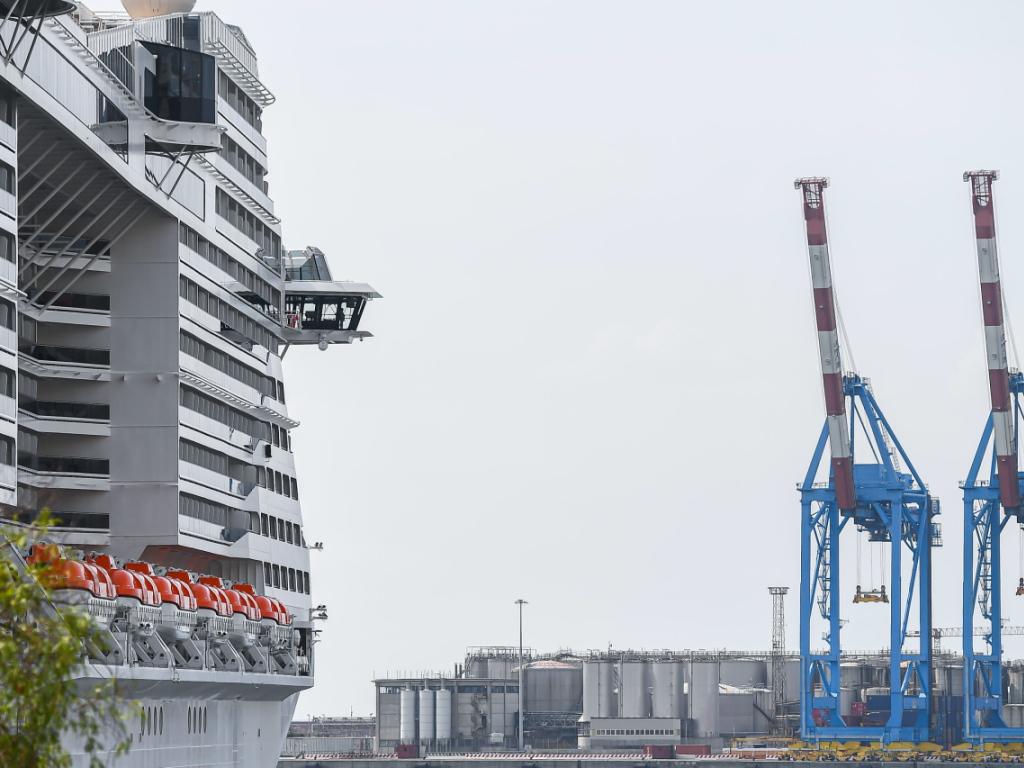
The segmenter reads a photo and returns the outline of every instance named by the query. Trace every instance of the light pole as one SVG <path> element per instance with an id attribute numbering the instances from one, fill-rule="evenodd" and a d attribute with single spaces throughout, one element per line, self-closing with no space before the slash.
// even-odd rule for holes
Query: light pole
<path id="1" fill-rule="evenodd" d="M 523 606 L 527 604 L 526 600 L 520 598 L 515 601 L 519 608 L 519 654 L 518 677 L 518 748 L 520 752 L 524 752 L 524 689 L 523 648 Z"/>

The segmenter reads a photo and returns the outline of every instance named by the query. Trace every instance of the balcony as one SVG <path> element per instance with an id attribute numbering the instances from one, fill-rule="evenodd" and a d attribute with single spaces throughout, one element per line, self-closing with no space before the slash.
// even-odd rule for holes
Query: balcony
<path id="1" fill-rule="evenodd" d="M 110 406 L 104 404 L 69 402 L 23 400 L 18 404 L 21 409 L 37 416 L 47 418 L 76 419 L 96 421 L 110 421 Z"/>
<path id="2" fill-rule="evenodd" d="M 109 350 L 77 348 L 35 344 L 22 342 L 19 346 L 19 352 L 43 363 L 60 363 L 65 364 L 110 367 L 110 354 Z"/>
<path id="3" fill-rule="evenodd" d="M 109 470 L 109 460 L 83 457 L 40 457 L 24 452 L 19 452 L 18 463 L 18 483 L 36 488 L 68 490 L 109 491 L 110 487 Z"/>
<path id="4" fill-rule="evenodd" d="M 19 404 L 20 413 L 19 424 L 37 433 L 99 437 L 109 437 L 111 433 L 110 422 L 110 407 L 104 404 L 61 402 L 40 402 L 29 399 L 22 399 Z"/>
<path id="5" fill-rule="evenodd" d="M 40 456 L 19 452 L 18 461 L 19 468 L 26 469 L 41 473 L 69 475 L 109 476 L 109 460 L 103 459 L 80 457 L 52 457 Z"/>
<path id="6" fill-rule="evenodd" d="M 103 513 L 89 513 L 60 511 L 51 513 L 55 530 L 71 529 L 86 530 L 109 530 L 109 514 Z"/>
<path id="7" fill-rule="evenodd" d="M 250 532 L 244 529 L 237 529 L 225 527 L 219 524 L 199 519 L 179 513 L 179 532 L 195 536 L 212 541 L 233 544 Z"/>
<path id="8" fill-rule="evenodd" d="M 46 291 L 32 298 L 37 304 L 48 305 L 52 308 L 82 310 L 100 312 L 110 312 L 110 297 L 106 295 L 79 293 L 63 293 L 59 294 L 53 291 Z"/>
<path id="9" fill-rule="evenodd" d="M 241 498 L 248 496 L 255 487 L 254 483 L 242 481 L 181 459 L 179 466 L 181 478 L 203 486 L 207 488 Z"/>

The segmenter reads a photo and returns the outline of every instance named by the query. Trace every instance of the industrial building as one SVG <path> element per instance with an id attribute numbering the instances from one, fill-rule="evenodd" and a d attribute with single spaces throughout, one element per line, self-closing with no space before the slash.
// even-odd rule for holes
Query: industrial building
<path id="1" fill-rule="evenodd" d="M 760 651 L 565 651 L 543 654 L 524 650 L 524 742 L 534 749 L 635 750 L 651 744 L 706 744 L 717 751 L 739 738 L 798 734 L 800 713 L 800 656 Z M 377 709 L 376 751 L 390 753 L 401 743 L 420 745 L 420 754 L 513 749 L 518 742 L 518 649 L 502 647 L 473 648 L 447 673 L 404 673 L 375 680 Z M 880 651 L 852 656 L 841 664 L 840 715 L 852 726 L 870 727 L 889 715 L 889 655 Z M 934 690 L 937 703 L 930 715 L 934 741 L 954 745 L 962 733 L 963 660 L 959 655 L 935 651 Z M 1007 723 L 1024 724 L 1024 661 L 1006 664 L 1003 716 Z"/>

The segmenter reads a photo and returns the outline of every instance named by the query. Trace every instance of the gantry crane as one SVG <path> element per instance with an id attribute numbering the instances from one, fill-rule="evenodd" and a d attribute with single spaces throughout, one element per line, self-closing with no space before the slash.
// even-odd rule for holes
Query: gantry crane
<path id="1" fill-rule="evenodd" d="M 867 380 L 842 368 L 825 218 L 824 191 L 828 184 L 825 178 L 803 178 L 794 183 L 801 192 L 811 270 L 820 362 L 827 415 L 800 491 L 801 495 L 801 582 L 800 586 L 801 736 L 807 740 L 927 741 L 931 687 L 931 644 L 915 650 L 905 647 L 911 614 L 916 608 L 918 630 L 931 636 L 931 574 L 932 518 L 939 510 L 879 406 Z M 841 644 L 840 539 L 844 530 L 865 532 L 870 541 L 888 544 L 891 580 L 888 594 L 891 701 L 890 715 L 884 726 L 848 726 L 839 710 Z M 812 623 L 818 614 L 825 625 L 826 651 L 811 652 Z M 817 482 L 827 447 L 830 453 L 827 482 Z"/>
<path id="2" fill-rule="evenodd" d="M 1022 373 L 1009 371 L 994 217 L 993 182 L 999 177 L 996 170 L 965 171 L 962 179 L 970 184 L 977 248 L 991 409 L 966 480 L 962 483 L 964 502 L 963 648 L 964 652 L 964 738 L 968 741 L 1024 741 L 1024 729 L 1008 727 L 1002 717 L 1002 635 L 1001 535 L 1009 522 L 1024 523 L 1018 465 L 1017 436 L 1020 425 L 1020 399 L 1024 386 Z M 985 650 L 975 650 L 973 628 L 977 616 L 982 623 Z M 991 461 L 983 470 L 987 455 Z"/>

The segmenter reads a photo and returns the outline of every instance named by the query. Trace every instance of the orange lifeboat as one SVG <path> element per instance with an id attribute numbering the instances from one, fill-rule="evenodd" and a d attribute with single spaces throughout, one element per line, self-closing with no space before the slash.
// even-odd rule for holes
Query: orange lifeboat
<path id="1" fill-rule="evenodd" d="M 254 597 L 246 591 L 239 588 L 242 584 L 235 584 L 233 588 L 226 591 L 229 597 L 232 601 L 236 612 L 240 609 L 249 621 L 259 622 L 261 618 L 261 611 Z"/>
<path id="2" fill-rule="evenodd" d="M 156 575 L 151 564 L 143 562 L 130 562 L 125 564 L 125 569 L 140 573 L 151 578 L 163 602 L 172 604 L 185 611 L 195 611 L 197 607 L 197 602 L 190 583 L 180 579 Z"/>
<path id="3" fill-rule="evenodd" d="M 119 568 L 113 558 L 106 554 L 99 554 L 91 557 L 87 562 L 107 572 L 114 586 L 117 596 L 136 599 L 144 605 L 156 607 L 162 605 L 162 599 L 152 577 L 138 571 Z"/>
<path id="4" fill-rule="evenodd" d="M 201 576 L 198 582 L 213 590 L 219 591 L 230 607 L 231 614 L 240 613 L 252 620 L 259 620 L 258 608 L 247 603 L 242 594 L 233 589 L 226 587 L 222 579 L 216 576 Z"/>
<path id="5" fill-rule="evenodd" d="M 103 599 L 112 599 L 117 595 L 109 575 L 103 570 L 90 563 L 64 558 L 63 551 L 58 545 L 46 543 L 34 544 L 26 561 L 31 565 L 43 566 L 42 578 L 45 585 L 51 590 L 70 589 L 86 590 L 95 597 Z"/>
<path id="6" fill-rule="evenodd" d="M 168 578 L 181 580 L 187 583 L 194 595 L 199 609 L 210 610 L 221 616 L 230 617 L 233 613 L 232 608 L 225 595 L 223 590 L 205 583 L 201 580 L 193 583 L 188 572 L 177 570 L 170 570 L 166 573 Z"/>
<path id="7" fill-rule="evenodd" d="M 240 583 L 235 586 L 236 590 L 251 597 L 255 602 L 259 610 L 261 618 L 272 621 L 278 624 L 283 624 L 287 625 L 291 622 L 291 618 L 287 613 L 280 601 L 256 593 L 254 587 L 250 584 L 244 583 Z"/>

